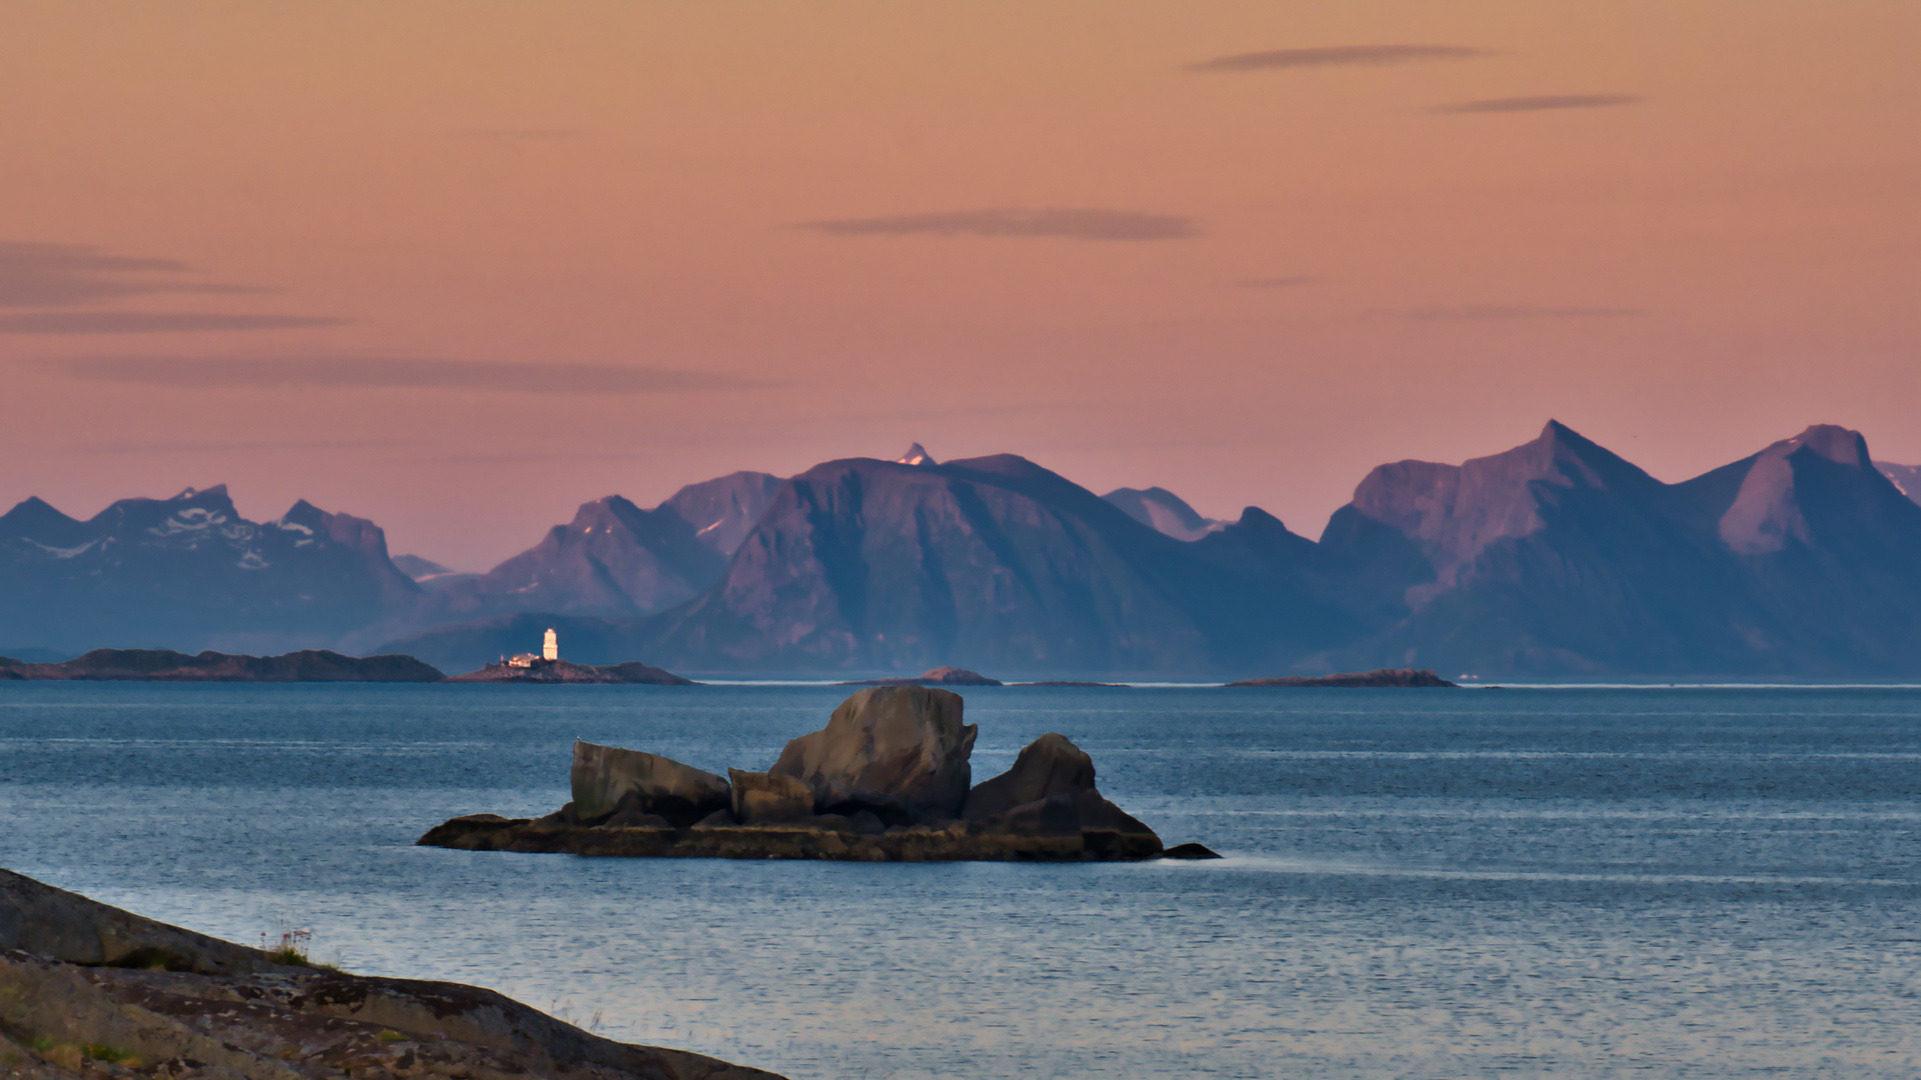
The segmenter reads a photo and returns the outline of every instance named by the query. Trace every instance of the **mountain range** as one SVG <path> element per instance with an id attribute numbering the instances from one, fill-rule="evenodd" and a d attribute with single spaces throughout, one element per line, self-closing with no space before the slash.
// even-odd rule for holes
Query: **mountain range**
<path id="1" fill-rule="evenodd" d="M 548 625 L 559 629 L 568 658 L 596 665 L 643 659 L 681 671 L 756 673 L 910 673 L 945 663 L 1006 675 L 1176 677 L 1312 674 L 1373 667 L 1426 667 L 1487 677 L 1595 675 L 1885 677 L 1921 674 L 1921 469 L 1872 461 L 1859 433 L 1823 424 L 1693 479 L 1669 485 L 1564 426 L 1550 421 L 1534 441 L 1459 465 L 1404 461 L 1375 468 L 1314 541 L 1252 506 L 1231 523 L 1207 519 L 1161 487 L 1095 493 L 1013 454 L 938 463 L 918 444 L 899 460 L 841 459 L 786 479 L 748 471 L 689 486 L 650 510 L 615 495 L 589 502 L 527 550 L 483 574 L 461 574 L 419 556 L 390 557 L 377 525 L 300 503 L 273 523 L 241 520 L 222 488 L 120 502 L 83 523 L 31 498 L 0 518 L 0 651 L 17 655 L 110 646 L 251 649 L 318 647 L 409 653 L 453 671 L 531 648 Z"/>

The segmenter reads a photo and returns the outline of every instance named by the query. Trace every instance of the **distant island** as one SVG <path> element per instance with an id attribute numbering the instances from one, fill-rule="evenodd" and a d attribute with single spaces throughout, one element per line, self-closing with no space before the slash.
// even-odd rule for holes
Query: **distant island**
<path id="1" fill-rule="evenodd" d="M 1378 669 L 1370 672 L 1337 674 L 1319 677 L 1302 677 L 1298 676 L 1250 679 L 1226 683 L 1227 687 L 1278 688 L 1458 688 L 1457 684 L 1438 677 L 1431 669 Z"/>
<path id="2" fill-rule="evenodd" d="M 524 653 L 501 658 L 499 662 L 453 678 L 448 681 L 468 683 L 690 685 L 697 685 L 692 681 L 662 669 L 638 662 L 628 662 L 598 667 L 571 662 L 560 658 L 557 629 L 550 627 L 544 632 L 541 654 Z"/>
<path id="3" fill-rule="evenodd" d="M 400 653 L 357 658 L 326 650 L 303 650 L 275 656 L 230 655 L 209 650 L 193 655 L 162 649 L 96 649 L 64 662 L 31 662 L 0 656 L 0 681 L 287 682 L 341 682 L 570 683 L 648 685 L 699 685 L 670 671 L 635 661 L 593 667 L 559 659 L 557 633 L 549 628 L 541 655 L 520 654 L 451 679 L 437 667 Z"/>
<path id="4" fill-rule="evenodd" d="M 479 670 L 452 677 L 446 681 L 458 683 L 593 684 L 667 685 L 683 686 L 700 684 L 660 668 L 638 662 L 598 666 L 583 665 L 556 658 L 551 660 L 537 658 L 529 664 L 516 666 L 507 661 L 487 665 Z"/>
<path id="5" fill-rule="evenodd" d="M 940 666 L 927 671 L 917 677 L 884 678 L 839 683 L 844 686 L 893 686 L 920 685 L 1001 686 L 1006 684 L 971 670 L 949 666 Z"/>
<path id="6" fill-rule="evenodd" d="M 104 649 L 95 649 L 75 659 L 57 663 L 31 663 L 0 656 L 0 680 L 220 682 L 437 682 L 446 679 L 442 671 L 408 655 L 352 657 L 327 650 L 305 650 L 267 657 L 225 654 L 208 650 L 194 656 L 164 649 Z"/>

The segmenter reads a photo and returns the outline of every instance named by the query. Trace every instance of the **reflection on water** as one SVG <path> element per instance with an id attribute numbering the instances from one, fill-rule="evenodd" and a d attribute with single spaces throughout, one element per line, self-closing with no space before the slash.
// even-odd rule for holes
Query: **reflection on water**
<path id="1" fill-rule="evenodd" d="M 844 690 L 819 687 L 225 687 L 37 685 L 0 689 L 0 864 L 152 915 L 245 942 L 288 921 L 315 928 L 316 954 L 364 972 L 480 982 L 619 1038 L 681 1046 L 803 1077 L 1916 1077 L 1921 1058 L 1921 692 L 1878 690 L 1513 690 L 1501 692 L 994 689 L 968 693 L 968 719 L 982 723 L 976 775 L 998 771 L 1036 734 L 1059 729 L 1094 754 L 1104 791 L 1174 841 L 1198 839 L 1231 856 L 1217 863 L 1045 866 L 600 860 L 411 848 L 426 826 L 461 812 L 543 813 L 561 803 L 573 738 L 650 748 L 707 768 L 766 766 L 787 738 L 818 726 Z"/>

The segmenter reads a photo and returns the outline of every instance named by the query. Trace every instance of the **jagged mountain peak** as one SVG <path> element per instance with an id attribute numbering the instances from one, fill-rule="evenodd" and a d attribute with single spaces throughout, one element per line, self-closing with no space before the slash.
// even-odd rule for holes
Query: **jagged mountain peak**
<path id="1" fill-rule="evenodd" d="M 914 442 L 902 456 L 896 459 L 896 463 L 913 466 L 933 466 L 938 464 L 918 442 Z"/>
<path id="2" fill-rule="evenodd" d="M 1869 468 L 1871 463 L 1864 436 L 1857 432 L 1842 426 L 1830 424 L 1818 424 L 1810 426 L 1795 437 L 1772 444 L 1763 454 L 1779 451 L 1783 455 L 1805 447 L 1809 451 L 1837 464 L 1860 468 Z"/>
<path id="3" fill-rule="evenodd" d="M 698 542 L 725 557 L 733 554 L 751 530 L 782 482 L 781 478 L 763 472 L 740 471 L 715 479 L 685 486 L 657 507 L 655 511 L 669 511 L 679 516 L 692 527 Z"/>
<path id="4" fill-rule="evenodd" d="M 1808 545 L 1814 537 L 1804 508 L 1803 483 L 1814 482 L 1803 475 L 1820 469 L 1816 462 L 1858 473 L 1886 484 L 1900 493 L 1893 481 L 1874 468 L 1864 436 L 1846 427 L 1819 423 L 1788 439 L 1780 440 L 1735 467 L 1746 466 L 1739 487 L 1718 522 L 1718 535 L 1733 550 L 1744 555 L 1764 555 L 1783 550 L 1791 540 Z"/>

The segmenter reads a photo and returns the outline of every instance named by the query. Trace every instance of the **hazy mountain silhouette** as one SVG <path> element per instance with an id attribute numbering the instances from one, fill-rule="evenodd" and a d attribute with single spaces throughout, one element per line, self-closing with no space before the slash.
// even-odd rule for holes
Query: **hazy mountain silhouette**
<path id="1" fill-rule="evenodd" d="M 783 485 L 717 584 L 692 604 L 657 618 L 647 632 L 651 654 L 698 668 L 920 670 L 938 662 L 1005 672 L 1210 670 L 1224 657 L 1263 657 L 1353 629 L 1339 607 L 1317 599 L 1287 555 L 1313 548 L 1262 513 L 1221 534 L 1214 548 L 1183 544 L 1142 524 L 1093 493 L 1017 456 L 1001 455 L 933 465 L 851 459 L 819 465 Z M 1266 561 L 1242 557 L 1252 533 Z"/>
<path id="2" fill-rule="evenodd" d="M 253 651 L 328 642 L 417 602 L 420 588 L 389 560 L 383 531 L 368 520 L 323 511 L 301 500 L 274 522 L 254 523 L 240 517 L 223 486 L 186 490 L 169 500 L 138 498 L 119 500 L 88 521 L 72 519 L 38 498 L 29 498 L 0 518 L 0 640 L 75 653 L 101 646 L 249 649 Z"/>
<path id="3" fill-rule="evenodd" d="M 1228 523 L 1200 516 L 1192 507 L 1173 493 L 1159 487 L 1146 489 L 1120 488 L 1101 497 L 1138 521 L 1165 534 L 1181 540 L 1194 540 L 1225 527 Z"/>
<path id="4" fill-rule="evenodd" d="M 718 578 L 725 558 L 700 541 L 692 524 L 673 511 L 645 511 L 617 494 L 583 504 L 569 524 L 554 526 L 538 545 L 499 564 L 485 574 L 458 579 L 432 591 L 427 622 L 516 611 L 535 611 L 630 617 L 661 610 L 689 600 Z"/>
<path id="5" fill-rule="evenodd" d="M 571 523 L 553 526 L 539 544 L 505 561 L 484 574 L 421 578 L 429 593 L 429 601 L 402 620 L 384 627 L 385 636 L 416 631 L 439 624 L 524 612 L 628 618 L 661 611 L 690 600 L 718 580 L 730 556 L 750 530 L 782 481 L 766 473 L 741 472 L 685 487 L 653 510 L 644 510 L 617 494 L 581 505 Z"/>
<path id="6" fill-rule="evenodd" d="M 456 672 L 537 645 L 546 626 L 561 628 L 563 656 L 594 665 L 639 660 L 692 672 L 913 672 L 948 663 L 1000 676 L 1266 676 L 1418 666 L 1485 676 L 1600 674 L 1791 676 L 1921 675 L 1921 507 L 1900 487 L 1913 473 L 1872 462 L 1861 435 L 1823 424 L 1693 479 L 1670 485 L 1553 421 L 1530 443 L 1458 465 L 1405 461 L 1375 468 L 1313 542 L 1256 508 L 1189 541 L 1191 508 L 1159 489 L 1096 494 L 1020 457 L 1002 455 L 937 464 L 921 450 L 912 465 L 864 458 L 825 463 L 787 481 L 748 472 L 690 486 L 651 512 L 615 495 L 589 503 L 535 546 L 483 575 L 437 575 L 421 560 L 422 588 L 396 567 L 372 523 L 298 504 L 277 522 L 244 522 L 220 488 L 164 500 L 128 499 L 81 523 L 32 498 L 0 518 L 0 645 L 78 651 L 104 645 L 253 650 L 327 646 L 409 653 Z"/>
<path id="7" fill-rule="evenodd" d="M 1387 662 L 1474 673 L 1665 673 L 1868 674 L 1920 670 L 1921 572 L 1911 554 L 1921 548 L 1921 511 L 1869 464 L 1864 439 L 1842 428 L 1819 425 L 1741 461 L 1670 486 L 1559 424 L 1551 421 L 1538 439 L 1512 450 L 1455 466 L 1409 461 L 1377 468 L 1357 489 L 1354 501 L 1335 514 L 1321 542 L 1325 557 L 1347 563 L 1350 577 L 1378 587 L 1400 585 L 1407 615 L 1390 628 L 1337 654 L 1341 662 Z"/>
<path id="8" fill-rule="evenodd" d="M 1901 492 L 1912 500 L 1921 503 L 1921 466 L 1911 465 L 1901 465 L 1884 462 L 1875 462 L 1876 468 L 1889 478 Z"/>

